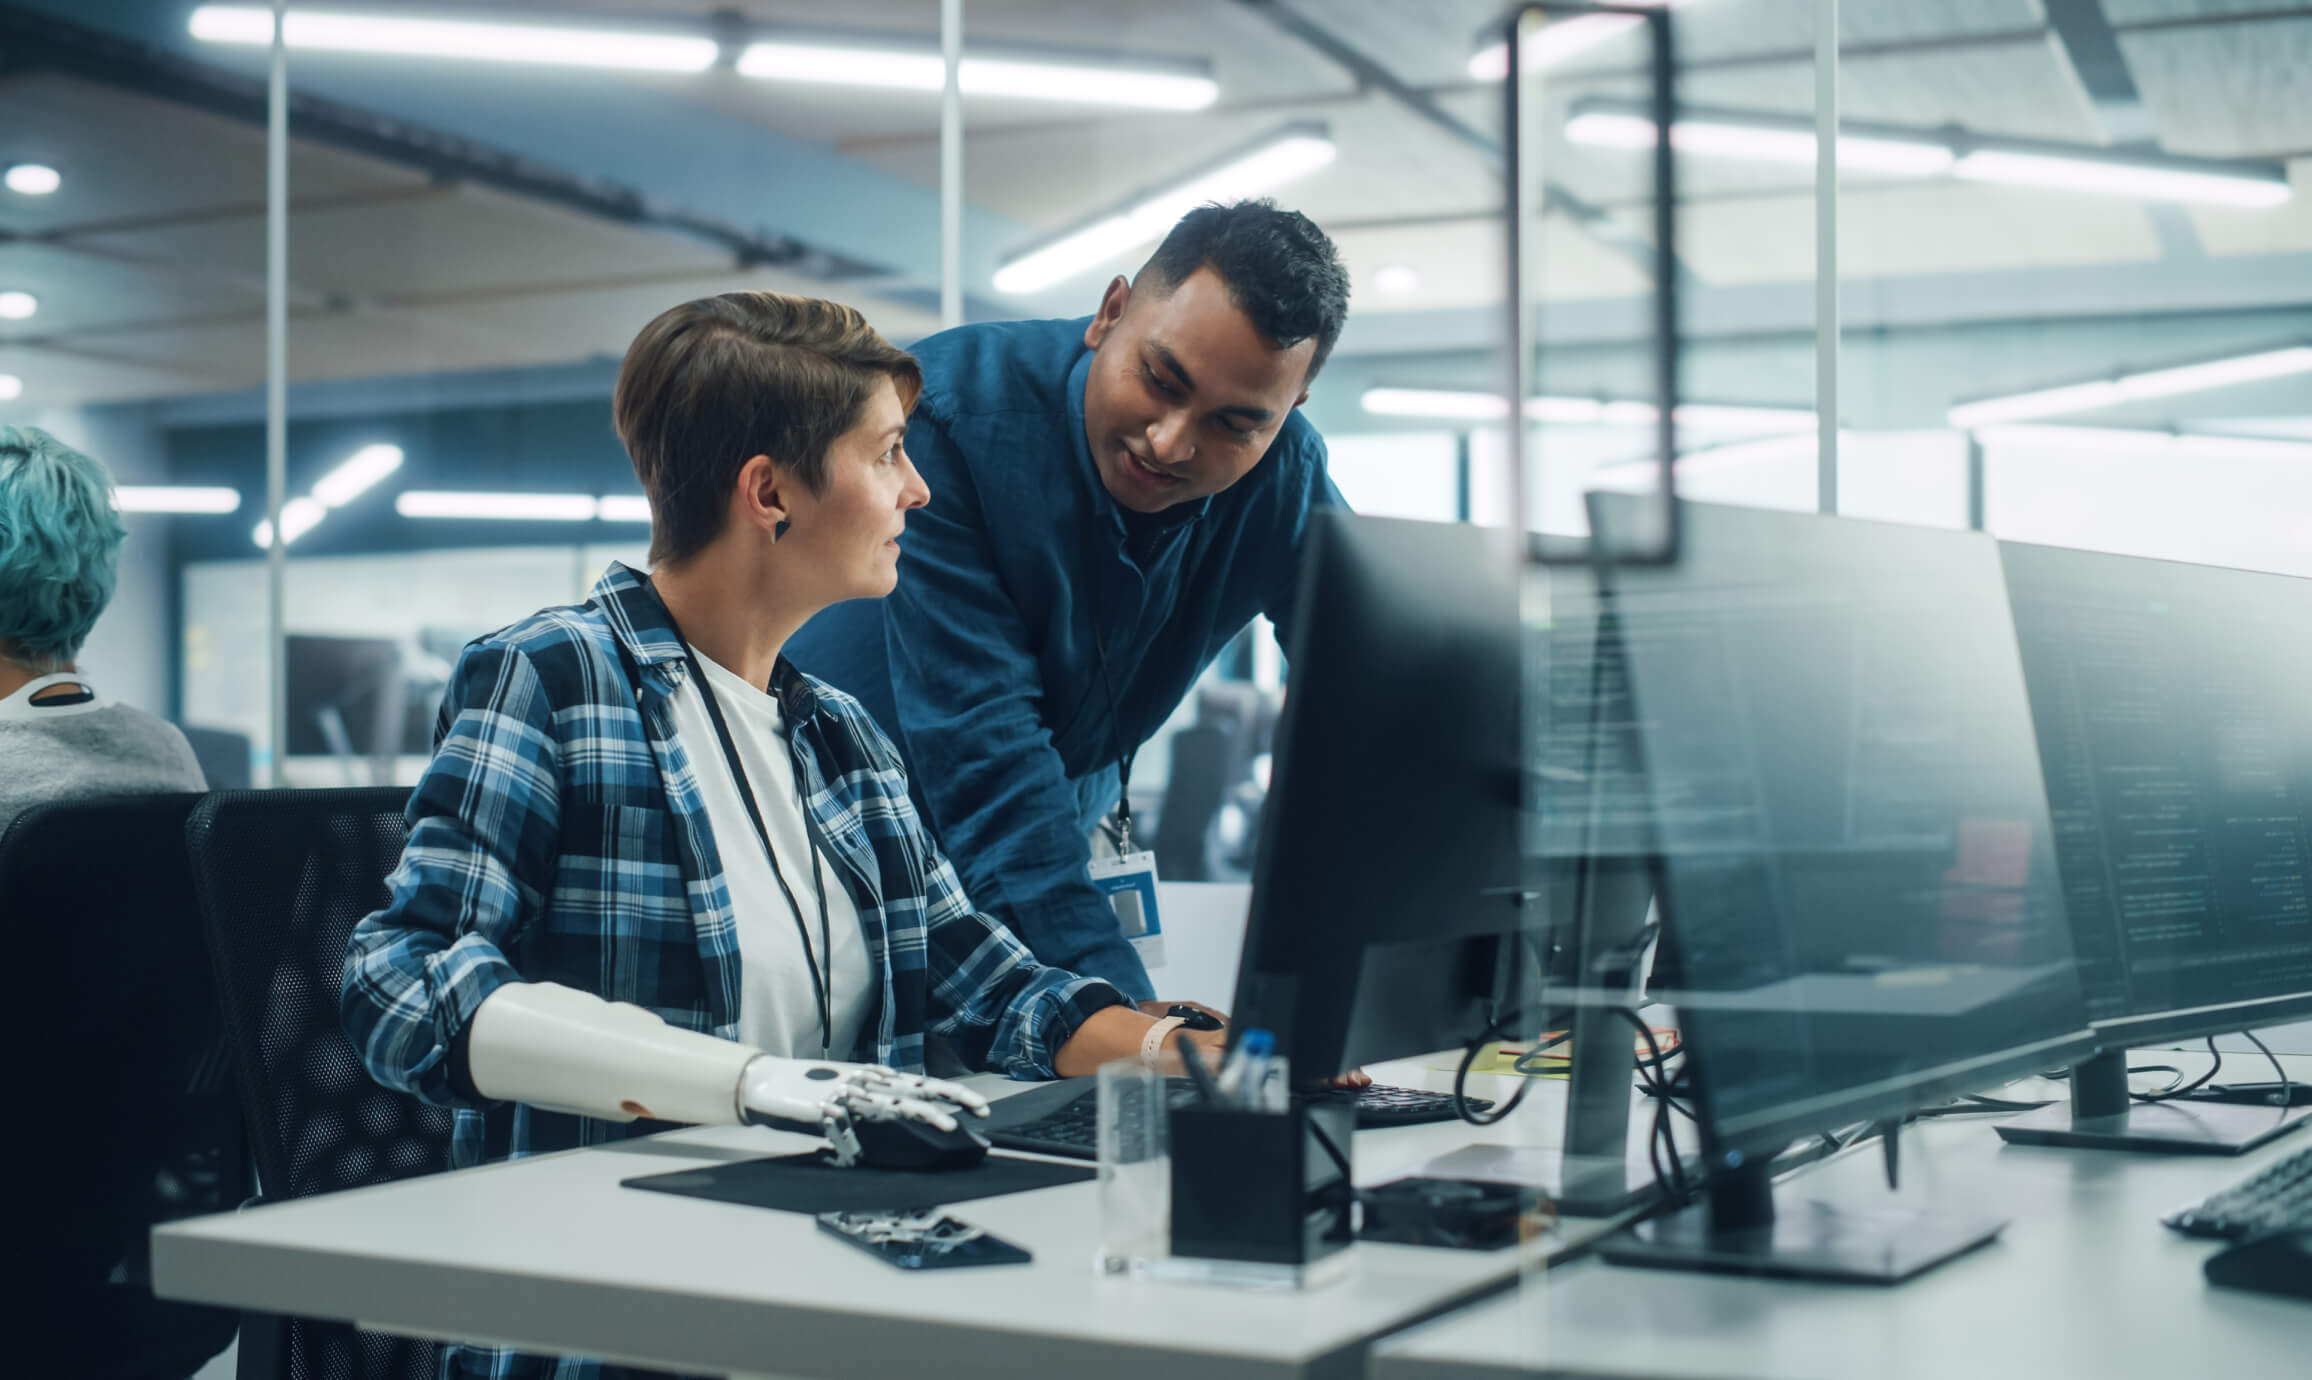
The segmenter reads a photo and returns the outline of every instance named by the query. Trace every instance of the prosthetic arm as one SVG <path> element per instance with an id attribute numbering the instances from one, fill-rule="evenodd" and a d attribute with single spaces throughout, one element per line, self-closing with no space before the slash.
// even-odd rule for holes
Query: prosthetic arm
<path id="1" fill-rule="evenodd" d="M 676 1028 L 636 1005 L 610 1002 L 571 987 L 550 983 L 508 983 L 489 995 L 474 1013 L 467 1041 L 469 1071 L 476 1090 L 486 1097 L 614 1121 L 649 1118 L 696 1124 L 757 1124 L 824 1135 L 838 1165 L 853 1166 L 863 1157 L 861 1137 L 893 1122 L 920 1121 L 954 1133 L 961 1113 L 986 1116 L 987 1100 L 964 1086 L 869 1065 L 776 1057 L 728 1040 Z"/>

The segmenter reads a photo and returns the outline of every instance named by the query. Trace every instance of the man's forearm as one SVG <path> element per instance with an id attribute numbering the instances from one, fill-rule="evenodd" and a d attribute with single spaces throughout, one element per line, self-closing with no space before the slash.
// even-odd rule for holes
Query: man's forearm
<path id="1" fill-rule="evenodd" d="M 1087 1019 L 1054 1057 L 1053 1069 L 1060 1077 L 1069 1078 L 1093 1074 L 1103 1065 L 1118 1059 L 1139 1059 L 1145 1035 L 1155 1019 L 1128 1005 L 1103 1008 Z M 1216 1065 L 1223 1048 L 1225 1031 L 1195 1032 L 1180 1028 L 1172 1038 L 1189 1038 L 1199 1044 L 1199 1052 Z"/>

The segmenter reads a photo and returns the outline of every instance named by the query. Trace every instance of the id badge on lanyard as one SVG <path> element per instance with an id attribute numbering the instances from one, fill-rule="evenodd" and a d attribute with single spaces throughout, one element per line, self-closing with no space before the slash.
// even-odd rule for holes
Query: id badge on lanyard
<path id="1" fill-rule="evenodd" d="M 1163 937 L 1157 895 L 1157 874 L 1155 853 L 1146 849 L 1107 856 L 1093 856 L 1087 873 L 1094 886 L 1105 896 L 1114 911 L 1121 934 L 1129 940 L 1147 968 L 1161 967 L 1164 961 Z"/>

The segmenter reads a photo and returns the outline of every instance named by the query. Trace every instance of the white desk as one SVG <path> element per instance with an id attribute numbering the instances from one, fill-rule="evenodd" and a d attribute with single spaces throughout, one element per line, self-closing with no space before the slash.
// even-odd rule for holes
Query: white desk
<path id="1" fill-rule="evenodd" d="M 2244 1380 L 2305 1375 L 2312 1365 L 2312 1304 L 2207 1286 L 2200 1265 L 2218 1244 L 2184 1238 L 2161 1225 L 2160 1217 L 2312 1144 L 2312 1129 L 2298 1130 L 2245 1157 L 2198 1157 L 2003 1146 L 1987 1119 L 1957 1118 L 1912 1128 L 1905 1136 L 1902 1200 L 1961 1202 L 2012 1216 L 2004 1235 L 1992 1244 L 1893 1288 L 1823 1285 L 1625 1268 L 1589 1258 L 1526 1280 L 1517 1291 L 1388 1339 L 1373 1349 L 1372 1380 L 1501 1380 L 1515 1376 L 1707 1377 L 1711 1380 L 1948 1377 L 1983 1380 L 2009 1376 Z M 1855 1207 L 1887 1200 L 1878 1147 L 1874 1141 L 1782 1184 L 1777 1198 L 1817 1197 Z M 2296 1059 L 2289 1072 L 2306 1077 L 2312 1060 Z"/>
<path id="2" fill-rule="evenodd" d="M 154 1232 L 154 1289 L 167 1298 L 358 1322 L 385 1330 L 609 1357 L 691 1371 L 881 1377 L 938 1371 L 946 1375 L 1098 1375 L 1100 1380 L 1361 1375 L 1369 1339 L 1496 1289 L 1520 1269 L 1603 1230 L 1581 1221 L 1527 1250 L 1484 1253 L 1358 1244 L 1346 1279 L 1310 1291 L 1273 1293 L 1095 1277 L 1090 1268 L 1097 1224 L 1095 1183 L 960 1204 L 957 1214 L 1035 1252 L 1033 1265 L 905 1275 L 818 1231 L 809 1216 L 624 1189 L 619 1179 L 706 1162 L 794 1151 L 810 1142 L 759 1128 L 710 1128 L 481 1168 L 169 1225 Z M 1357 1135 L 1358 1180 L 1368 1184 L 1410 1172 L 1431 1156 L 1478 1139 L 1533 1146 L 1555 1131 L 1565 1085 L 1543 1082 L 1509 1124 L 1483 1130 L 1454 1123 Z M 1376 1068 L 1383 1081 L 1442 1088 L 1450 1076 L 1409 1063 Z M 1502 1097 L 1501 1078 L 1472 1091 Z"/>

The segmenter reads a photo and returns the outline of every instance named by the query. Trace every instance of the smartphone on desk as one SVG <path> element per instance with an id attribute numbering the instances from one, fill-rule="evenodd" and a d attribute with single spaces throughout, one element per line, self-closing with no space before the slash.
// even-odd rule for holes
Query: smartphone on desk
<path id="1" fill-rule="evenodd" d="M 892 1213 L 825 1213 L 816 1216 L 819 1227 L 900 1268 L 912 1270 L 1031 1262 L 1030 1252 L 933 1208 Z"/>

